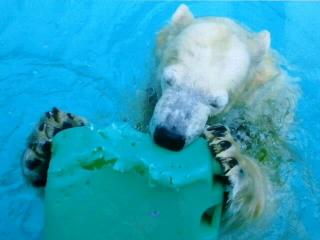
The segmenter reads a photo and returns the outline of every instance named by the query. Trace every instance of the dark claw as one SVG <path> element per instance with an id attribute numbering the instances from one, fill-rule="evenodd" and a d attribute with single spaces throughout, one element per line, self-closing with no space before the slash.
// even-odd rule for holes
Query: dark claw
<path id="1" fill-rule="evenodd" d="M 227 131 L 226 127 L 220 124 L 216 125 L 213 125 L 207 128 L 208 131 L 213 131 L 211 130 L 218 131 L 218 132 L 225 131 L 223 132 Z"/>
<path id="2" fill-rule="evenodd" d="M 42 177 L 44 178 L 35 179 L 37 180 L 32 181 L 32 185 L 35 187 L 44 187 L 46 184 L 46 177 Z"/>
<path id="3" fill-rule="evenodd" d="M 215 150 L 214 147 L 210 147 L 210 150 L 213 156 L 216 157 L 217 153 L 218 154 Z"/>
<path id="4" fill-rule="evenodd" d="M 37 146 L 38 145 L 34 142 L 30 142 L 29 144 L 28 142 L 28 148 L 29 148 L 34 151 L 35 151 L 35 150 Z"/>
<path id="5" fill-rule="evenodd" d="M 217 157 L 215 158 L 218 162 L 222 163 L 224 160 L 225 159 L 221 157 Z"/>
<path id="6" fill-rule="evenodd" d="M 232 157 L 222 158 L 224 157 L 216 157 L 216 160 L 221 164 L 225 174 L 226 174 L 234 167 L 239 164 L 238 160 Z M 225 169 L 225 165 L 228 165 L 228 169 Z"/>
<path id="7" fill-rule="evenodd" d="M 53 114 L 57 114 L 59 111 L 59 109 L 55 107 L 53 107 L 51 111 L 52 111 Z"/>
<path id="8" fill-rule="evenodd" d="M 45 123 L 41 123 L 38 128 L 39 131 L 43 131 L 44 129 Z"/>
<path id="9" fill-rule="evenodd" d="M 41 146 L 41 149 L 45 156 L 46 155 L 50 155 L 51 151 L 51 142 L 47 141 Z"/>
<path id="10" fill-rule="evenodd" d="M 222 141 L 217 144 L 221 150 L 219 151 L 221 152 L 226 150 L 231 147 L 232 144 L 228 141 L 224 141 L 226 140 Z"/>
<path id="11" fill-rule="evenodd" d="M 51 112 L 46 112 L 45 114 L 47 118 L 50 118 L 51 116 Z"/>
<path id="12" fill-rule="evenodd" d="M 213 155 L 215 156 L 220 153 L 226 150 L 232 146 L 232 144 L 228 141 L 224 141 L 226 140 L 222 141 L 216 144 L 212 145 L 211 146 L 210 148 Z"/>
<path id="13" fill-rule="evenodd" d="M 223 161 L 227 163 L 230 168 L 232 168 L 239 164 L 238 160 L 232 157 L 227 157 L 229 158 L 225 158 Z"/>
<path id="14" fill-rule="evenodd" d="M 231 183 L 228 177 L 223 175 L 214 175 L 213 178 L 213 180 L 218 182 L 222 184 L 223 185 L 231 185 Z"/>
<path id="15" fill-rule="evenodd" d="M 211 131 L 214 136 L 217 137 L 221 137 L 225 136 L 226 131 L 227 133 L 227 128 L 225 126 L 221 125 L 214 125 L 209 127 L 208 126 L 207 131 Z"/>
<path id="16" fill-rule="evenodd" d="M 59 114 L 59 110 L 55 107 L 53 107 L 52 112 L 51 110 L 54 120 L 57 122 L 59 122 L 59 117 L 58 119 Z"/>
<path id="17" fill-rule="evenodd" d="M 51 138 L 55 136 L 56 134 L 62 130 L 63 129 L 57 128 L 54 127 L 53 132 Z"/>
<path id="18" fill-rule="evenodd" d="M 26 166 L 29 170 L 33 170 L 39 166 L 41 165 L 42 161 L 40 159 L 36 158 L 35 159 L 26 161 Z"/>
<path id="19" fill-rule="evenodd" d="M 67 113 L 67 115 L 72 121 L 74 119 L 74 115 L 70 114 L 72 113 Z"/>
<path id="20" fill-rule="evenodd" d="M 70 123 L 66 122 L 64 122 L 62 126 L 62 129 L 66 129 L 71 128 L 74 126 Z"/>

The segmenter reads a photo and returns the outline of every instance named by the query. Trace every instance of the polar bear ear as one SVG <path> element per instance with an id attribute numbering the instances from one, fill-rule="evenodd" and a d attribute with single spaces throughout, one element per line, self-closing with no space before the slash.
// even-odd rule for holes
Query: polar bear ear
<path id="1" fill-rule="evenodd" d="M 266 30 L 259 32 L 255 37 L 252 51 L 253 59 L 258 62 L 263 58 L 270 48 L 271 42 L 270 32 Z"/>
<path id="2" fill-rule="evenodd" d="M 193 14 L 192 13 L 186 5 L 182 4 L 177 8 L 177 9 L 173 15 L 171 19 L 171 23 L 174 25 L 183 26 L 187 25 L 190 23 L 191 23 L 194 18 Z"/>
<path id="3" fill-rule="evenodd" d="M 257 40 L 260 44 L 260 46 L 265 52 L 270 49 L 271 41 L 270 32 L 266 30 L 259 32 L 257 36 Z"/>

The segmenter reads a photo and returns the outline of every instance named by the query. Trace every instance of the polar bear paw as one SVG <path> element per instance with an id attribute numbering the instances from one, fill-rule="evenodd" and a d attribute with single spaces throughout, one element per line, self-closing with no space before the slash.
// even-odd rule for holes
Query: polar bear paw
<path id="1" fill-rule="evenodd" d="M 210 150 L 217 161 L 222 165 L 223 175 L 215 175 L 215 180 L 219 181 L 225 186 L 226 198 L 226 207 L 225 220 L 227 225 L 235 227 L 243 225 L 247 222 L 261 216 L 265 210 L 269 187 L 269 182 L 258 163 L 247 156 L 241 153 L 240 148 L 231 135 L 229 129 L 225 126 L 219 124 L 206 127 L 204 135 L 208 142 Z"/>
<path id="2" fill-rule="evenodd" d="M 237 146 L 236 146 L 228 128 L 225 126 L 219 124 L 215 125 L 209 126 L 205 129 L 204 133 L 209 145 L 209 148 L 217 161 L 221 164 L 223 171 L 223 175 L 215 175 L 215 179 L 223 183 L 226 187 L 227 192 L 235 192 L 231 195 L 234 195 L 237 188 L 241 183 L 241 179 L 243 176 L 243 169 L 240 167 L 238 159 L 235 157 L 237 150 Z"/>
<path id="3" fill-rule="evenodd" d="M 62 111 L 54 107 L 51 111 L 45 113 L 35 128 L 33 132 L 29 138 L 27 144 L 27 148 L 23 155 L 22 162 L 22 167 L 23 173 L 26 178 L 33 186 L 40 187 L 45 186 L 46 183 L 47 173 L 51 156 L 51 145 L 52 139 L 56 134 L 65 129 L 87 125 L 89 123 L 84 118 L 68 113 Z"/>

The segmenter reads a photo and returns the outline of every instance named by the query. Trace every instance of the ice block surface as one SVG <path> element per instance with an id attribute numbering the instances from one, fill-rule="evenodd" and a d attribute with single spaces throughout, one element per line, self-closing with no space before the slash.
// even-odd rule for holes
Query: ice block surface
<path id="1" fill-rule="evenodd" d="M 180 152 L 175 152 L 164 149 L 155 145 L 148 134 L 141 133 L 125 125 L 113 125 L 103 130 L 93 130 L 86 127 L 69 129 L 61 132 L 53 139 L 53 152 L 48 174 L 48 180 L 45 195 L 45 240 L 140 240 L 144 239 L 149 240 L 212 240 L 216 238 L 219 226 L 223 194 L 222 185 L 213 181 L 213 174 L 221 172 L 219 164 L 213 160 L 206 143 L 202 138 L 198 140 Z"/>

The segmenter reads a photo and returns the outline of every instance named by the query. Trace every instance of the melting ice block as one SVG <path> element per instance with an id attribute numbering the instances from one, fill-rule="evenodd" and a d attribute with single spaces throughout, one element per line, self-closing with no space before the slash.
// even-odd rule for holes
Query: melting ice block
<path id="1" fill-rule="evenodd" d="M 53 139 L 53 150 L 45 196 L 45 240 L 157 240 L 211 240 L 216 238 L 219 226 L 223 193 L 222 186 L 213 180 L 213 174 L 220 173 L 220 165 L 213 160 L 206 143 L 202 138 L 198 140 L 180 152 L 174 152 L 161 148 L 154 144 L 149 135 L 141 133 L 125 125 L 114 125 L 102 130 L 92 130 L 86 127 L 69 129 L 61 132 Z"/>

